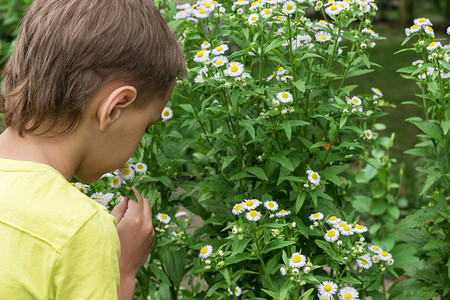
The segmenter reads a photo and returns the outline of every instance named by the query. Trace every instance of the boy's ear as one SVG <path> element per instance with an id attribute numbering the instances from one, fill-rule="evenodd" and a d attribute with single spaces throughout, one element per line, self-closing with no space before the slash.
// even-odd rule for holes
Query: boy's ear
<path id="1" fill-rule="evenodd" d="M 132 86 L 121 86 L 115 89 L 104 98 L 102 100 L 98 108 L 97 113 L 97 117 L 99 120 L 99 129 L 103 132 L 120 117 L 122 109 L 123 109 L 129 106 L 135 101 L 137 94 L 137 90 Z"/>

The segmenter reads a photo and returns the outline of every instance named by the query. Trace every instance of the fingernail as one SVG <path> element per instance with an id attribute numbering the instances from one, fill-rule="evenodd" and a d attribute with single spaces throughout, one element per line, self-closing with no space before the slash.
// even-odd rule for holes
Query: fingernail
<path id="1" fill-rule="evenodd" d="M 119 202 L 122 202 L 124 199 L 124 197 L 122 196 L 119 197 Z"/>

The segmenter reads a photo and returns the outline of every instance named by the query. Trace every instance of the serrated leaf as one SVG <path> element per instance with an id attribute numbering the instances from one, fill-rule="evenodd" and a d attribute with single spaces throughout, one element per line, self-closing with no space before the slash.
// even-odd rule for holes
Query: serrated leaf
<path id="1" fill-rule="evenodd" d="M 428 175 L 423 187 L 422 191 L 421 191 L 420 195 L 422 195 L 438 180 L 439 180 L 442 175 L 443 174 L 439 172 L 441 171 L 434 171 L 434 172 Z"/>
<path id="2" fill-rule="evenodd" d="M 450 244 L 447 242 L 443 240 L 433 240 L 424 245 L 423 249 L 426 250 L 430 250 L 439 248 L 441 249 L 445 249 L 450 246 Z"/>
<path id="3" fill-rule="evenodd" d="M 268 178 L 263 169 L 259 167 L 248 167 L 243 171 L 245 171 L 251 174 L 256 176 L 258 178 L 265 181 L 269 179 Z"/>
<path id="4" fill-rule="evenodd" d="M 289 159 L 284 156 L 284 155 L 279 154 L 277 155 L 273 155 L 270 157 L 270 161 L 271 160 L 278 162 L 280 165 L 289 170 L 292 172 L 294 171 L 294 166 L 293 168 L 292 164 Z"/>
<path id="5" fill-rule="evenodd" d="M 324 177 L 326 179 L 333 183 L 337 186 L 341 186 L 341 183 L 338 176 L 335 174 L 324 170 L 320 172 L 320 175 Z"/>
<path id="6" fill-rule="evenodd" d="M 301 92 L 304 93 L 306 89 L 305 86 L 305 82 L 302 80 L 298 80 L 294 82 L 293 81 L 293 85 Z"/>

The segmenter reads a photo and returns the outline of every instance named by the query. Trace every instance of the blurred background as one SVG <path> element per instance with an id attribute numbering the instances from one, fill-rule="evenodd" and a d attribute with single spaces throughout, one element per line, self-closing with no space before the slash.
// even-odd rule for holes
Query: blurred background
<path id="1" fill-rule="evenodd" d="M 376 47 L 370 51 L 371 61 L 383 66 L 351 83 L 360 85 L 355 94 L 371 94 L 370 88 L 375 87 L 382 91 L 386 100 L 391 103 L 391 107 L 384 108 L 389 114 L 379 121 L 386 125 L 385 129 L 377 132 L 383 136 L 389 136 L 395 131 L 395 141 L 391 156 L 397 159 L 396 168 L 398 172 L 402 167 L 405 174 L 401 192 L 401 199 L 399 206 L 403 208 L 415 208 L 421 205 L 421 199 L 417 198 L 419 194 L 417 180 L 414 170 L 415 158 L 402 153 L 418 142 L 416 135 L 420 132 L 413 126 L 404 120 L 410 117 L 421 116 L 421 110 L 416 106 L 400 104 L 404 101 L 412 100 L 417 101 L 415 94 L 420 92 L 413 82 L 403 79 L 395 70 L 410 65 L 412 61 L 418 59 L 413 52 L 404 52 L 394 55 L 395 52 L 401 49 L 401 44 L 405 37 L 405 28 L 411 26 L 415 18 L 424 17 L 431 20 L 437 37 L 442 39 L 443 46 L 449 42 L 449 37 L 445 32 L 450 23 L 450 0 L 376 0 L 375 2 L 379 8 L 373 30 L 386 39 L 376 41 Z M 11 53 L 14 39 L 17 33 L 20 20 L 26 8 L 33 0 L 0 0 L 0 69 Z M 175 0 L 181 4 L 185 1 Z"/>

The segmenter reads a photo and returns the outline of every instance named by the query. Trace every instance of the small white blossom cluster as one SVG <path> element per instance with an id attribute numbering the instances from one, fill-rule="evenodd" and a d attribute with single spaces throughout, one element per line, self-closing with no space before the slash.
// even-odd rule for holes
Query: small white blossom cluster
<path id="1" fill-rule="evenodd" d="M 263 203 L 257 199 L 247 199 L 242 202 L 235 204 L 231 212 L 235 215 L 239 215 L 246 211 L 245 216 L 248 221 L 259 221 L 262 217 L 261 211 L 255 209 Z M 290 211 L 283 209 L 275 213 L 279 207 L 278 203 L 274 201 L 265 201 L 264 204 L 264 208 L 268 211 L 275 214 L 276 217 L 281 218 L 290 215 L 291 213 Z"/>
<path id="2" fill-rule="evenodd" d="M 128 181 L 132 181 L 137 174 L 145 174 L 147 170 L 147 164 L 140 162 L 133 164 L 130 159 L 129 161 L 125 163 L 122 167 L 112 173 L 112 174 L 108 173 L 103 175 L 102 177 L 112 177 L 111 185 L 114 189 L 118 189 L 122 187 L 122 185 Z"/>
<path id="3" fill-rule="evenodd" d="M 224 251 L 220 250 L 214 253 L 213 252 L 213 247 L 209 244 L 202 247 L 199 252 L 199 257 L 205 264 L 205 268 L 206 270 L 211 269 L 212 265 L 218 268 L 221 268 L 225 266 L 224 255 L 225 255 Z"/>
<path id="4" fill-rule="evenodd" d="M 77 183 L 71 182 L 71 185 L 77 189 L 84 194 L 88 194 L 87 193 L 89 189 L 89 185 L 81 183 L 82 182 L 75 182 Z"/>

